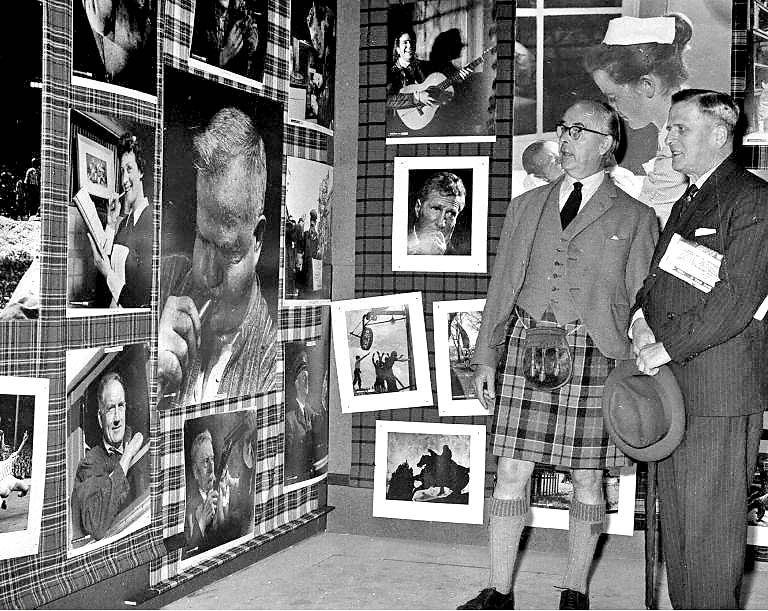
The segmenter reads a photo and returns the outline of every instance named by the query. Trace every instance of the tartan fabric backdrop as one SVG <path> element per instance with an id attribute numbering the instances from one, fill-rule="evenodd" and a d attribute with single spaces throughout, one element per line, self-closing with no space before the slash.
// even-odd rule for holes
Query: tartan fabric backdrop
<path id="1" fill-rule="evenodd" d="M 360 103 L 355 278 L 355 297 L 364 297 L 414 291 L 422 291 L 432 379 L 435 380 L 433 335 L 432 302 L 437 300 L 485 297 L 490 274 L 475 274 L 392 272 L 392 236 L 393 164 L 394 156 L 414 156 L 481 155 L 490 157 L 488 207 L 488 270 L 492 269 L 493 258 L 509 200 L 512 170 L 512 55 L 514 7 L 513 0 L 496 0 L 497 70 L 494 93 L 496 101 L 496 143 L 407 144 L 385 145 L 385 88 L 389 53 L 387 25 L 388 8 L 395 0 L 361 0 Z M 486 425 L 487 418 L 478 416 L 439 418 L 437 407 L 353 413 L 350 484 L 363 487 L 373 487 L 375 427 L 377 419 L 422 422 L 444 422 Z M 495 463 L 490 453 L 486 458 L 486 488 L 490 490 Z"/>
<path id="2" fill-rule="evenodd" d="M 40 549 L 37 555 L 0 561 L 0 607 L 31 609 L 150 561 L 150 583 L 157 594 L 315 518 L 325 511 L 318 506 L 324 482 L 287 493 L 282 493 L 284 421 L 281 360 L 278 390 L 262 396 L 181 408 L 158 414 L 154 368 L 157 355 L 157 327 L 163 156 L 163 65 L 189 70 L 186 59 L 192 32 L 193 0 L 158 0 L 157 49 L 157 104 L 71 83 L 73 0 L 47 0 L 43 2 L 43 76 L 41 158 L 41 318 L 37 321 L 0 322 L 0 375 L 50 378 L 49 429 Z M 66 318 L 67 264 L 67 223 L 70 200 L 69 109 L 110 115 L 149 126 L 155 133 L 153 205 L 154 234 L 152 312 Z M 152 366 L 150 399 L 151 525 L 92 552 L 67 560 L 67 510 L 66 469 L 67 413 L 64 351 L 69 348 L 111 346 L 148 341 Z M 258 415 L 257 490 L 254 538 L 178 573 L 179 549 L 167 553 L 163 539 L 183 531 L 185 490 L 184 485 L 183 427 L 186 418 L 230 411 L 255 407 Z M 255 89 L 232 80 L 204 75 L 211 80 L 287 104 L 289 52 L 289 0 L 269 0 L 268 41 L 262 89 Z M 287 154 L 332 164 L 333 137 L 305 127 L 284 123 L 283 170 L 285 177 Z M 281 341 L 318 339 L 328 306 L 280 307 Z M 284 209 L 285 189 L 283 178 L 282 201 Z M 282 295 L 282 268 L 279 291 Z"/>

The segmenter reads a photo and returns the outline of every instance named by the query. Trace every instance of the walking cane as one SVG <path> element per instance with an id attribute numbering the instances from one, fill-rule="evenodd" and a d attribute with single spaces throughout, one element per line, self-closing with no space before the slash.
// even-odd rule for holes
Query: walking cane
<path id="1" fill-rule="evenodd" d="M 656 609 L 655 588 L 656 551 L 657 545 L 656 500 L 657 496 L 656 483 L 656 462 L 647 462 L 648 476 L 647 489 L 645 503 L 646 528 L 645 547 L 645 605 L 647 609 Z"/>

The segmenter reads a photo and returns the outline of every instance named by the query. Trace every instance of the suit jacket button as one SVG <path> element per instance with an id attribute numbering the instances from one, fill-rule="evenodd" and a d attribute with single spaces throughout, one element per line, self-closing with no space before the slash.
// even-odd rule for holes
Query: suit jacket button
<path id="1" fill-rule="evenodd" d="M 674 312 L 668 312 L 666 316 L 668 320 L 674 320 L 676 317 L 676 313 Z"/>

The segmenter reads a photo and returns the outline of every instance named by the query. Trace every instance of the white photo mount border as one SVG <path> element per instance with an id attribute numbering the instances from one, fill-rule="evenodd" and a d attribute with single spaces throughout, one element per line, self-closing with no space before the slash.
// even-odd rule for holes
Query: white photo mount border
<path id="1" fill-rule="evenodd" d="M 485 464 L 486 426 L 479 425 L 394 421 L 376 420 L 374 488 L 372 516 L 377 517 L 472 524 L 483 524 L 483 514 L 485 479 Z M 467 436 L 469 440 L 469 482 L 466 488 L 468 492 L 468 504 L 459 504 L 390 500 L 386 498 L 387 490 L 389 436 L 392 432 L 418 435 L 453 436 Z"/>
<path id="2" fill-rule="evenodd" d="M 486 299 L 471 299 L 469 300 L 441 301 L 433 301 L 433 321 L 435 356 L 435 365 L 436 385 L 439 415 L 443 417 L 458 416 L 489 416 L 489 411 L 479 398 L 462 399 L 454 399 L 452 395 L 451 378 L 451 367 L 449 351 L 448 323 L 450 314 L 461 312 L 483 312 Z"/>
<path id="3" fill-rule="evenodd" d="M 32 484 L 28 493 L 28 508 L 26 529 L 0 533 L 0 559 L 5 559 L 38 554 L 39 550 L 46 474 L 46 461 L 48 432 L 49 382 L 47 378 L 0 376 L 0 395 L 35 396 L 32 437 L 31 441 L 33 446 L 32 455 L 31 480 Z M 17 500 L 17 492 L 13 491 L 7 502 L 10 504 Z"/>
<path id="4" fill-rule="evenodd" d="M 488 156 L 442 156 L 438 157 L 394 157 L 393 213 L 392 224 L 392 271 L 413 271 L 453 273 L 487 273 L 487 216 L 488 206 L 489 160 Z M 472 169 L 471 231 L 471 251 L 469 255 L 408 255 L 409 216 L 410 194 L 413 190 L 410 184 L 410 171 L 432 169 L 436 171 L 449 171 L 459 169 Z"/>
<path id="5" fill-rule="evenodd" d="M 332 339 L 334 350 L 342 413 L 373 411 L 428 406 L 432 406 L 433 402 L 421 292 L 414 292 L 331 302 Z M 355 395 L 353 387 L 352 355 L 350 351 L 348 338 L 353 329 L 347 329 L 346 312 L 380 309 L 390 310 L 398 307 L 405 311 L 407 321 L 410 326 L 410 335 L 409 358 L 413 359 L 413 370 L 416 388 L 395 393 L 386 392 L 371 394 Z M 373 353 L 375 349 L 373 344 L 368 348 Z"/>

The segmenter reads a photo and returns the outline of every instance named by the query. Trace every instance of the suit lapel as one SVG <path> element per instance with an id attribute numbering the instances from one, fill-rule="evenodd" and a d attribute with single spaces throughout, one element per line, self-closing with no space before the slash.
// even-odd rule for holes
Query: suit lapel
<path id="1" fill-rule="evenodd" d="M 601 216 L 611 207 L 616 196 L 616 188 L 606 174 L 596 192 L 582 208 L 563 232 L 564 239 L 570 239 L 574 237 L 595 221 Z"/>

